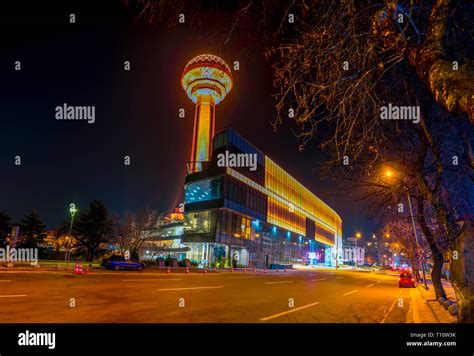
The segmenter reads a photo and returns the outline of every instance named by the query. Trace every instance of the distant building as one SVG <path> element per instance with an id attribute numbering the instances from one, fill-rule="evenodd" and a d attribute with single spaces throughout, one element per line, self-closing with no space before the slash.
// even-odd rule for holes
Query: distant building
<path id="1" fill-rule="evenodd" d="M 140 255 L 142 260 L 155 260 L 159 258 L 175 258 L 179 260 L 184 259 L 189 248 L 181 244 L 181 240 L 183 233 L 183 222 L 184 218 L 182 213 L 178 207 L 173 212 L 164 217 L 160 224 L 160 228 L 158 232 L 147 239 L 142 246 Z"/>

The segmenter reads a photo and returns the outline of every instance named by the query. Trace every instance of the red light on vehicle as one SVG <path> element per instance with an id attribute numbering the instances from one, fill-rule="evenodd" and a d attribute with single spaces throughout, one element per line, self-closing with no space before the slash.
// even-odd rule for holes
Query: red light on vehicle
<path id="1" fill-rule="evenodd" d="M 411 281 L 414 282 L 416 280 L 413 278 L 411 278 Z"/>
<path id="2" fill-rule="evenodd" d="M 399 278 L 399 282 L 403 281 L 402 280 L 402 278 Z"/>

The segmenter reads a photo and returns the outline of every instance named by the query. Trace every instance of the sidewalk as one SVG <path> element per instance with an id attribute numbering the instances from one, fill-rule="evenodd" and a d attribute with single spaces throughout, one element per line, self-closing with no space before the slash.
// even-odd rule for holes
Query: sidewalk
<path id="1" fill-rule="evenodd" d="M 457 317 L 452 315 L 441 305 L 440 305 L 436 299 L 434 288 L 431 279 L 427 279 L 428 290 L 425 289 L 422 283 L 418 283 L 416 288 L 420 297 L 416 296 L 413 300 L 414 304 L 414 322 L 416 322 L 416 313 L 418 313 L 419 321 L 421 323 L 457 323 Z M 449 281 L 443 281 L 443 286 L 446 292 L 448 299 L 456 301 L 454 290 Z"/>

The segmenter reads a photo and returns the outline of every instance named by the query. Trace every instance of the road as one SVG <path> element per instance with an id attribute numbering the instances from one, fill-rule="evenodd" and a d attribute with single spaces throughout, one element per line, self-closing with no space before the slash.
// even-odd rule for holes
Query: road
<path id="1" fill-rule="evenodd" d="M 150 323 L 165 322 L 206 323 L 210 322 L 221 323 L 401 323 L 418 321 L 415 299 L 420 297 L 416 289 L 399 289 L 397 276 L 371 272 L 320 270 L 300 270 L 257 272 L 211 272 L 175 273 L 167 274 L 159 270 L 133 271 L 97 271 L 87 275 L 75 275 L 62 272 L 0 270 L 0 323 L 90 323 L 95 322 L 120 323 L 141 322 Z"/>

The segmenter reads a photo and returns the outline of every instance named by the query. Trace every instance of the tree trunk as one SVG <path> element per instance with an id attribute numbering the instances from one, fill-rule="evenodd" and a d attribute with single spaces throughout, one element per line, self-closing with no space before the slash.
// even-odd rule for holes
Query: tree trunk
<path id="1" fill-rule="evenodd" d="M 372 19 L 372 31 L 374 36 L 383 47 L 405 55 L 409 63 L 416 71 L 419 78 L 424 84 L 440 106 L 444 108 L 449 112 L 455 114 L 463 111 L 474 124 L 474 98 L 472 94 L 474 89 L 474 68 L 469 61 L 463 64 L 459 63 L 457 70 L 453 69 L 454 63 L 446 54 L 443 47 L 447 34 L 447 25 L 452 8 L 450 0 L 436 0 L 432 7 L 427 34 L 424 43 L 418 46 L 409 46 L 395 24 L 395 9 L 400 6 L 396 1 L 391 0 L 386 2 L 386 6 L 375 13 Z"/>
<path id="2" fill-rule="evenodd" d="M 450 280 L 456 294 L 458 306 L 458 320 L 461 322 L 474 322 L 474 268 L 471 267 L 474 265 L 474 222 L 470 221 L 465 221 L 465 227 L 459 238 L 457 240 L 450 257 Z"/>
<path id="3" fill-rule="evenodd" d="M 446 294 L 442 285 L 441 278 L 441 271 L 443 264 L 444 259 L 442 254 L 437 247 L 435 239 L 428 227 L 425 220 L 424 207 L 424 198 L 421 194 L 417 196 L 418 214 L 418 222 L 421 228 L 430 247 L 432 253 L 433 263 L 433 268 L 431 276 L 437 299 L 441 297 L 446 298 Z"/>

